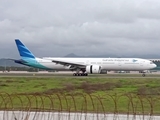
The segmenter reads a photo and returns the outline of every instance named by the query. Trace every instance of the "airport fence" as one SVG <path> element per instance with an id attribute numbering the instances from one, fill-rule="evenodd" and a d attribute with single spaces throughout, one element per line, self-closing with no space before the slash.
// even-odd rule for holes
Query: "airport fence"
<path id="1" fill-rule="evenodd" d="M 146 95 L 124 94 L 107 94 L 103 95 L 85 94 L 76 93 L 74 94 L 40 94 L 36 93 L 28 94 L 16 94 L 0 93 L 0 120 L 155 120 L 159 120 L 160 118 L 158 115 L 160 114 L 160 96 Z"/>

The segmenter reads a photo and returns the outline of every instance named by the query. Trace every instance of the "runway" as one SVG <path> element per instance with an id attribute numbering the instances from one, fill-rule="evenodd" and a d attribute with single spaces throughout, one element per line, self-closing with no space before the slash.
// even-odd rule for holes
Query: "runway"
<path id="1" fill-rule="evenodd" d="M 71 72 L 52 72 L 48 73 L 47 71 L 47 73 L 43 72 L 8 72 L 6 73 L 0 73 L 0 77 L 57 77 L 61 78 L 62 76 L 62 78 L 66 77 L 75 78 L 97 78 L 95 77 L 103 78 L 160 78 L 160 74 L 158 73 L 146 73 L 146 76 L 144 77 L 142 77 L 142 74 L 140 73 L 117 73 L 101 74 L 90 74 L 87 76 L 73 76 L 73 73 Z"/>
<path id="2" fill-rule="evenodd" d="M 87 113 L 78 113 L 70 112 L 72 113 L 62 112 L 37 112 L 19 111 L 0 111 L 0 119 L 7 120 L 32 120 L 36 119 L 36 120 L 41 118 L 41 120 L 52 120 L 50 119 L 59 120 L 134 120 L 143 120 L 141 119 L 150 120 L 159 120 L 160 118 L 160 116 L 150 115 L 140 115 L 122 114 L 114 114 L 110 113 L 110 114 Z"/>

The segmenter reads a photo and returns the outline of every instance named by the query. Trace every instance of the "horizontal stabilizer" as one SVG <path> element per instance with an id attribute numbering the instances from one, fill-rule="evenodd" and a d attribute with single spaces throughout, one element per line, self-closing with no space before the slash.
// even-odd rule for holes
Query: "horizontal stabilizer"
<path id="1" fill-rule="evenodd" d="M 23 64 L 23 66 L 26 62 L 27 64 L 27 62 L 21 59 L 17 60 L 17 59 L 6 58 L 5 60 L 10 60 L 15 62 L 16 63 Z"/>

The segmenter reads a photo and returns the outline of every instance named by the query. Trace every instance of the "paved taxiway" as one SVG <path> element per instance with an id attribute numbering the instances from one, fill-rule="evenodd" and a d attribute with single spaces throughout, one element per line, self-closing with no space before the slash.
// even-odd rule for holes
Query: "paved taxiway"
<path id="1" fill-rule="evenodd" d="M 60 77 L 58 78 L 62 77 L 66 77 L 79 78 L 92 78 L 96 77 L 107 78 L 144 78 L 141 73 L 117 73 L 101 74 L 90 74 L 87 76 L 73 76 L 71 72 L 63 73 L 59 72 L 61 73 L 56 73 L 58 72 L 54 73 L 55 72 L 50 73 L 36 72 L 10 72 L 6 73 L 0 73 L 0 77 Z M 145 79 L 146 78 L 160 78 L 160 74 L 154 73 L 146 73 Z"/>

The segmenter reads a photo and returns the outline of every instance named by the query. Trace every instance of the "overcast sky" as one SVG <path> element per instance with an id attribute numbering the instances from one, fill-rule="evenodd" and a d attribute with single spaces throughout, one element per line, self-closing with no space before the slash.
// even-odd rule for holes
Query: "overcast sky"
<path id="1" fill-rule="evenodd" d="M 45 56 L 64 56 L 70 53 L 74 53 L 78 55 L 104 55 L 108 54 L 123 55 L 156 54 L 160 54 L 160 0 L 0 0 L 0 57 L 18 57 L 18 52 L 15 45 L 14 40 L 15 38 L 19 38 L 35 55 L 40 57 Z"/>

